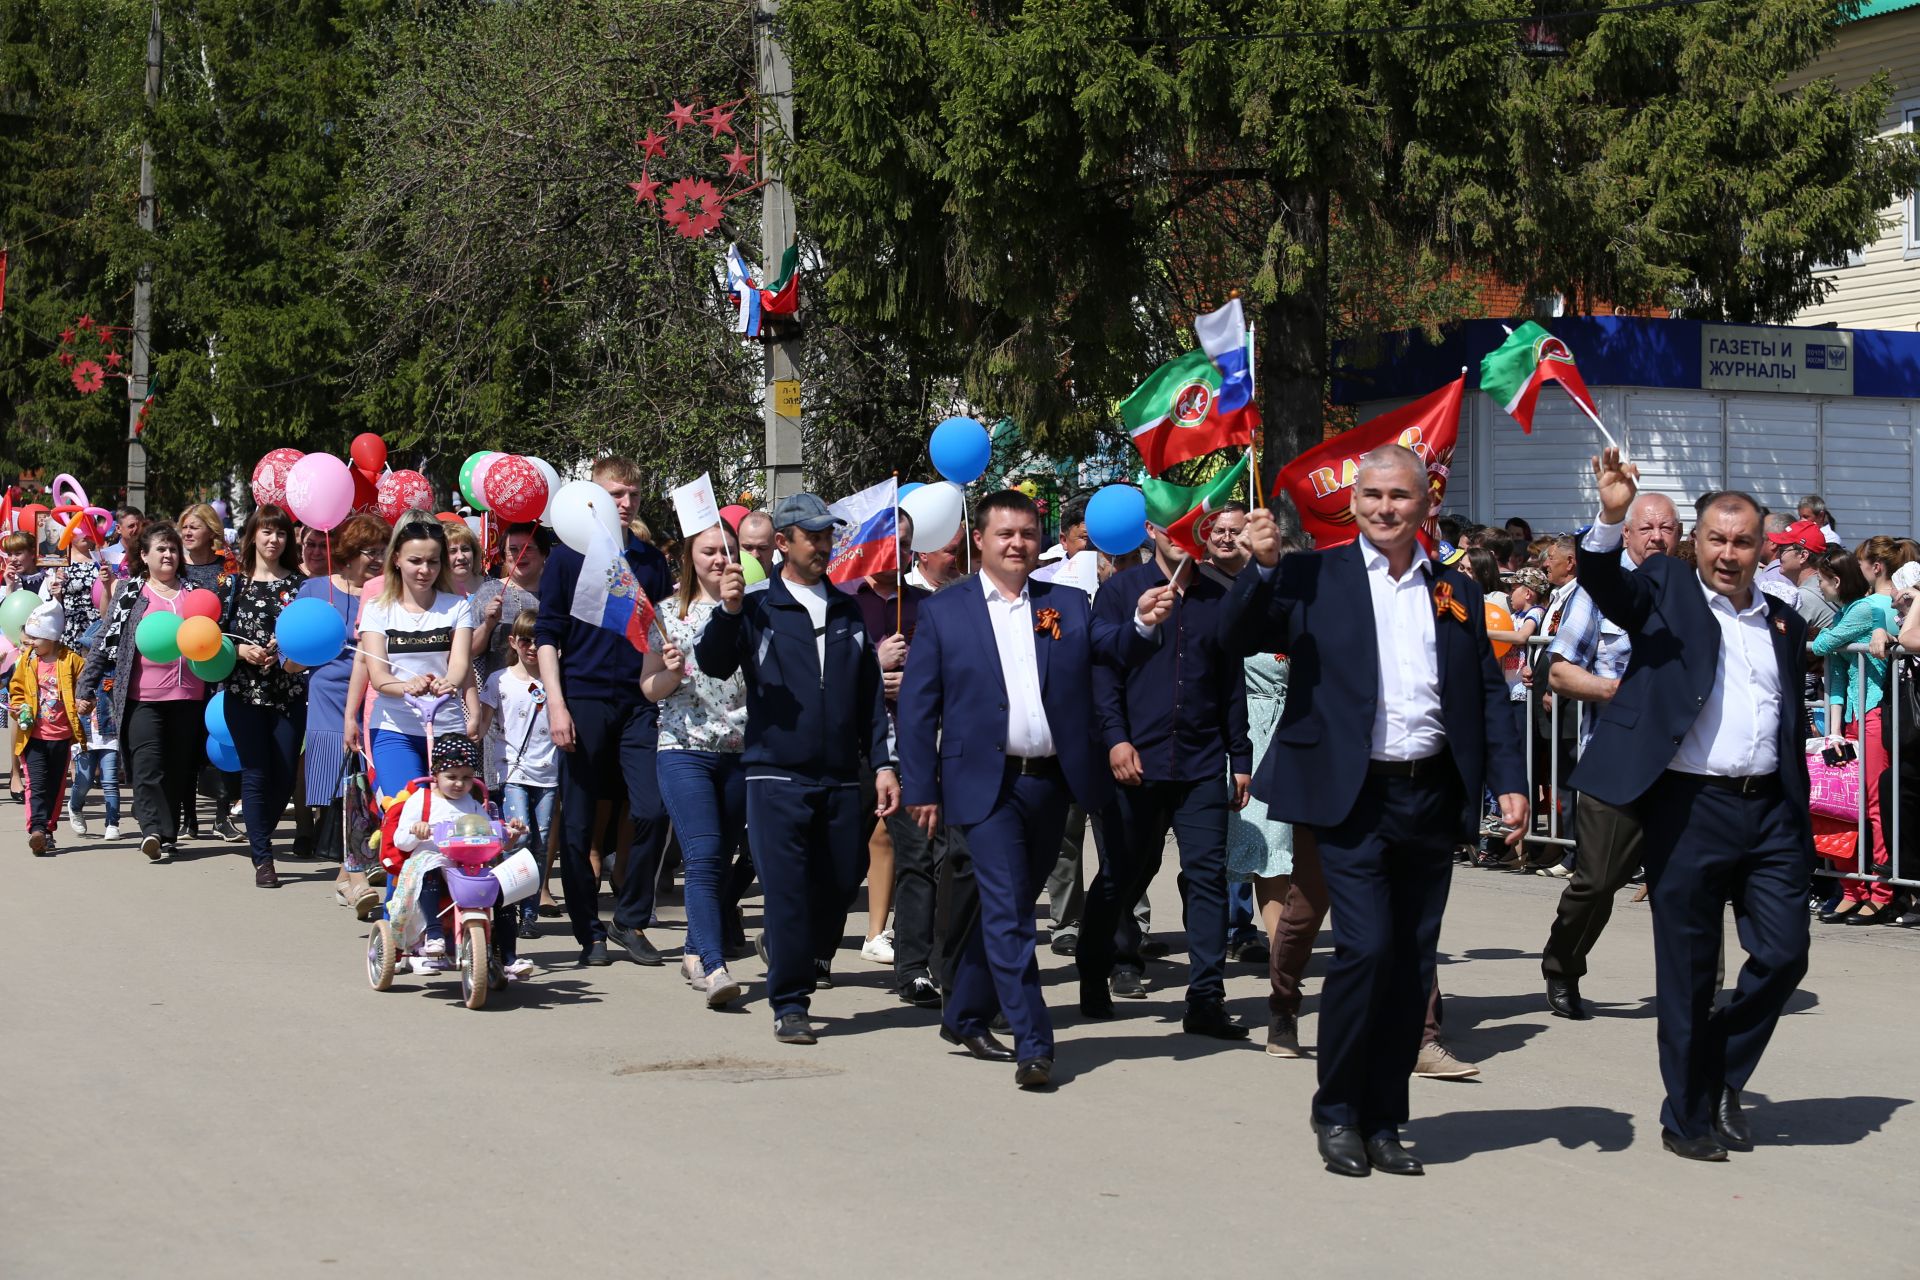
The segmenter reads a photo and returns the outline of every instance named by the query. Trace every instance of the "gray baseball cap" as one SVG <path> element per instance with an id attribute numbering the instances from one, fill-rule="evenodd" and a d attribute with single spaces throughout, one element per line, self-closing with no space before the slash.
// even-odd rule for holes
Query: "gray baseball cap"
<path id="1" fill-rule="evenodd" d="M 825 502 L 814 493 L 802 492 L 785 497 L 772 512 L 773 527 L 779 531 L 795 525 L 809 532 L 818 532 L 834 525 L 845 525 L 848 521 L 832 513 Z"/>

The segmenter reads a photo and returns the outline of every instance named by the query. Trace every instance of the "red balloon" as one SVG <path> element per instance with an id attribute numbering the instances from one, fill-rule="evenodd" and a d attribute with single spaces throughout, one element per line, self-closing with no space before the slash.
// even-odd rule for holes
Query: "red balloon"
<path id="1" fill-rule="evenodd" d="M 385 473 L 381 476 L 376 487 L 379 514 L 391 524 L 396 524 L 408 508 L 431 511 L 434 504 L 431 484 L 420 472 L 404 469 Z"/>
<path id="2" fill-rule="evenodd" d="M 378 508 L 378 492 L 376 480 L 355 466 L 351 471 L 352 480 L 354 487 L 353 510 L 357 512 L 376 512 Z"/>
<path id="3" fill-rule="evenodd" d="M 252 473 L 251 490 L 256 504 L 286 507 L 285 487 L 288 470 L 305 456 L 302 451 L 290 448 L 279 448 L 269 452 L 260 459 Z"/>
<path id="4" fill-rule="evenodd" d="M 377 477 L 386 465 L 387 449 L 382 438 L 374 433 L 361 433 L 354 438 L 350 446 L 350 454 L 353 464 L 373 477 Z"/>
<path id="5" fill-rule="evenodd" d="M 749 509 L 736 503 L 719 508 L 719 513 L 730 529 L 737 534 L 740 521 L 749 513 Z"/>
<path id="6" fill-rule="evenodd" d="M 220 597 L 213 591 L 202 588 L 188 590 L 180 599 L 177 612 L 182 619 L 194 617 L 203 617 L 219 621 L 222 610 Z"/>
<path id="7" fill-rule="evenodd" d="M 40 520 L 48 514 L 48 507 L 40 504 L 27 504 L 16 508 L 14 513 L 15 531 L 22 532 L 37 540 Z"/>
<path id="8" fill-rule="evenodd" d="M 485 496 L 489 510 L 498 520 L 508 523 L 530 522 L 538 519 L 545 510 L 549 497 L 545 477 L 531 462 L 519 455 L 505 455 L 494 460 L 488 468 L 485 478 Z"/>

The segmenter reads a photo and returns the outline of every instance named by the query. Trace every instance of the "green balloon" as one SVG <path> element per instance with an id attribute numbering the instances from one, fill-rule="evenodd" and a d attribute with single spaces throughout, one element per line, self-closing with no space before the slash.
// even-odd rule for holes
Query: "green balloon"
<path id="1" fill-rule="evenodd" d="M 196 676 L 209 683 L 216 683 L 227 678 L 235 667 L 237 660 L 236 647 L 231 639 L 223 636 L 219 652 L 212 658 L 202 661 L 188 660 L 188 667 Z"/>
<path id="2" fill-rule="evenodd" d="M 741 559 L 743 581 L 747 585 L 752 585 L 764 581 L 767 576 L 765 569 L 757 556 L 747 555 Z"/>
<path id="3" fill-rule="evenodd" d="M 484 497 L 474 482 L 474 473 L 480 462 L 490 455 L 491 451 L 475 451 L 463 463 L 458 474 L 458 485 L 469 505 L 480 511 L 488 510 Z"/>
<path id="4" fill-rule="evenodd" d="M 43 598 L 32 591 L 22 588 L 9 593 L 0 604 L 0 629 L 16 646 L 24 643 L 24 626 L 30 614 L 44 603 Z"/>
<path id="5" fill-rule="evenodd" d="M 141 621 L 136 629 L 135 646 L 141 657 L 152 663 L 166 663 L 178 661 L 181 657 L 176 638 L 182 620 L 171 612 L 148 613 Z"/>

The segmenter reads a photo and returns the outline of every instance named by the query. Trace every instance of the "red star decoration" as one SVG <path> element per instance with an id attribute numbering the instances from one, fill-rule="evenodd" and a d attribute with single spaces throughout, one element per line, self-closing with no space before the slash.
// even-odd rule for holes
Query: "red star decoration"
<path id="1" fill-rule="evenodd" d="M 703 236 L 716 228 L 720 223 L 724 201 L 712 184 L 703 179 L 682 178 L 670 186 L 668 196 L 662 205 L 662 217 L 683 237 L 693 239 Z"/>
<path id="2" fill-rule="evenodd" d="M 662 158 L 666 155 L 667 138 L 650 127 L 645 137 L 635 141 L 635 145 L 643 151 L 643 156 L 647 158 Z"/>
<path id="3" fill-rule="evenodd" d="M 110 370 L 117 369 L 120 364 L 122 359 L 121 354 L 116 351 L 109 351 L 105 358 L 106 367 Z"/>
<path id="4" fill-rule="evenodd" d="M 71 344 L 75 339 L 75 329 L 69 328 L 62 331 L 61 336 L 62 345 Z"/>
<path id="5" fill-rule="evenodd" d="M 713 136 L 717 140 L 722 134 L 733 135 L 732 119 L 735 113 L 732 109 L 726 109 L 716 106 L 703 113 L 702 120 L 711 128 Z"/>
<path id="6" fill-rule="evenodd" d="M 643 175 L 641 180 L 626 184 L 634 191 L 636 205 L 651 202 L 656 198 L 656 192 L 660 184 L 657 180 L 651 179 L 650 174 L 643 169 Z"/>
<path id="7" fill-rule="evenodd" d="M 729 176 L 746 175 L 750 170 L 754 157 L 754 153 L 744 153 L 736 141 L 734 149 L 724 157 L 727 165 L 727 172 Z"/>
<path id="8" fill-rule="evenodd" d="M 90 314 L 83 314 L 77 322 L 77 328 L 83 331 L 91 328 L 93 324 Z"/>
<path id="9" fill-rule="evenodd" d="M 667 114 L 667 118 L 674 126 L 677 133 L 686 127 L 690 127 L 696 125 L 695 110 L 692 106 L 681 104 L 678 100 L 674 100 L 672 108 Z"/>

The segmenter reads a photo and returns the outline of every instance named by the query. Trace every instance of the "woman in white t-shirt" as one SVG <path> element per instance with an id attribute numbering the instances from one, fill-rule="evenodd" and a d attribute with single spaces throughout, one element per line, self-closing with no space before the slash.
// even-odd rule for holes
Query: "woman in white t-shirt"
<path id="1" fill-rule="evenodd" d="M 429 731 L 475 733 L 459 700 L 450 697 L 438 706 L 434 725 L 428 726 L 407 698 L 457 694 L 469 684 L 472 625 L 466 600 L 451 592 L 447 534 L 440 522 L 424 512 L 404 517 L 394 532 L 385 559 L 382 586 L 378 597 L 364 602 L 357 627 L 375 699 L 366 719 L 376 787 L 390 797 L 427 771 Z"/>

